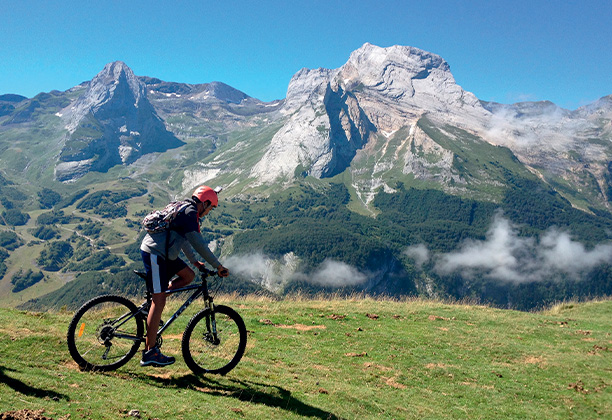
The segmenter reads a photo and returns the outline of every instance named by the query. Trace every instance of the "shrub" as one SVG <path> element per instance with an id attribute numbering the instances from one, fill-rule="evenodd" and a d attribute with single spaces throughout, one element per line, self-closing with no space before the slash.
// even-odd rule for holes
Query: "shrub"
<path id="1" fill-rule="evenodd" d="M 35 284 L 44 279 L 43 273 L 39 271 L 35 273 L 30 269 L 24 272 L 21 268 L 18 272 L 13 275 L 11 282 L 14 286 L 12 292 L 15 293 L 19 292 Z"/>
<path id="2" fill-rule="evenodd" d="M 38 193 L 39 199 L 39 203 L 41 207 L 46 209 L 51 208 L 57 203 L 61 200 L 60 194 L 48 188 L 44 188 Z"/>
<path id="3" fill-rule="evenodd" d="M 12 226 L 20 226 L 26 224 L 30 218 L 29 214 L 23 213 L 17 209 L 9 209 L 2 212 L 2 220 L 0 220 L 0 224 L 6 224 Z"/>
<path id="4" fill-rule="evenodd" d="M 19 237 L 15 232 L 9 231 L 2 231 L 0 234 L 0 245 L 6 249 L 11 251 L 19 247 L 23 244 Z"/>
<path id="5" fill-rule="evenodd" d="M 73 249 L 69 242 L 63 241 L 49 242 L 41 252 L 37 262 L 40 266 L 49 271 L 59 271 L 73 254 Z"/>
<path id="6" fill-rule="evenodd" d="M 37 228 L 31 230 L 32 235 L 40 239 L 44 240 L 48 240 L 56 238 L 61 236 L 56 228 L 49 226 L 44 225 L 46 226 L 40 226 Z"/>

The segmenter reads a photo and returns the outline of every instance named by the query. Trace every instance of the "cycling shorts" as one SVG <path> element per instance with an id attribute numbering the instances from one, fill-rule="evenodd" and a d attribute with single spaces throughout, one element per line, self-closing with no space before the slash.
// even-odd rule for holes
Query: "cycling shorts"
<path id="1" fill-rule="evenodd" d="M 162 257 L 141 250 L 141 254 L 147 276 L 146 278 L 147 290 L 151 293 L 155 294 L 165 292 L 168 288 L 169 282 L 172 277 L 187 266 L 187 264 L 179 258 L 172 260 L 167 260 Z"/>

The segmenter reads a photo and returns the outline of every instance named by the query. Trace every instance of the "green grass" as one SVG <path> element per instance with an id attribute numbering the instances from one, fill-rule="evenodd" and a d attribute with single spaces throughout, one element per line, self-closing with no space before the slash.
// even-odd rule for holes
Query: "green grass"
<path id="1" fill-rule="evenodd" d="M 179 348 L 182 329 L 195 310 L 189 309 L 166 334 L 163 350 L 178 357 L 175 365 L 162 369 L 140 368 L 136 359 L 112 373 L 81 373 L 68 356 L 64 335 L 72 312 L 32 313 L 0 308 L 0 412 L 19 409 L 44 410 L 46 415 L 56 419 L 70 414 L 70 418 L 114 419 L 128 417 L 129 410 L 139 410 L 142 418 L 175 419 L 217 418 L 222 419 L 403 419 L 478 418 L 585 419 L 612 416 L 612 339 L 609 328 L 612 311 L 612 300 L 559 305 L 545 312 L 531 313 L 493 309 L 488 307 L 417 300 L 413 301 L 374 300 L 366 298 L 323 300 L 289 300 L 275 301 L 252 297 L 242 299 L 230 298 L 217 299 L 239 310 L 247 325 L 249 341 L 245 357 L 234 371 L 225 376 L 193 376 L 182 361 Z"/>

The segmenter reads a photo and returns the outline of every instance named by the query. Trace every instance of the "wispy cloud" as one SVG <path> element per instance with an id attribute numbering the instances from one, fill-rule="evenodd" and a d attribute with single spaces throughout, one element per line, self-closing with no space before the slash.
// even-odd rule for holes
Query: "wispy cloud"
<path id="1" fill-rule="evenodd" d="M 459 273 L 468 278 L 478 275 L 497 280 L 511 282 L 522 282 L 539 281 L 552 278 L 557 274 L 564 274 L 578 280 L 587 272 L 604 263 L 612 263 L 612 243 L 600 244 L 589 250 L 582 243 L 573 240 L 569 234 L 556 228 L 549 229 L 538 242 L 535 238 L 518 236 L 518 228 L 500 214 L 496 215 L 485 239 L 480 241 L 466 239 L 457 251 L 429 256 L 429 252 L 424 245 L 409 248 L 405 253 L 413 258 L 418 265 L 430 261 L 434 263 L 434 270 L 441 275 L 448 275 Z"/>
<path id="2" fill-rule="evenodd" d="M 366 282 L 367 276 L 354 267 L 342 262 L 329 259 L 327 259 L 317 269 L 310 278 L 310 281 L 315 284 L 334 287 L 354 286 Z"/>
<path id="3" fill-rule="evenodd" d="M 246 255 L 233 255 L 224 260 L 224 264 L 233 272 L 243 277 L 251 280 L 273 291 L 280 291 L 284 285 L 293 280 L 299 280 L 322 286 L 335 287 L 355 286 L 367 282 L 367 276 L 356 268 L 343 262 L 331 259 L 327 259 L 311 273 L 305 273 L 300 268 L 300 259 L 293 253 L 285 254 L 282 258 L 274 259 L 267 256 L 262 253 L 255 253 Z"/>
<path id="4" fill-rule="evenodd" d="M 425 244 L 419 244 L 418 245 L 412 246 L 406 249 L 403 253 L 414 260 L 418 268 L 422 268 L 422 266 L 430 260 L 430 252 Z"/>

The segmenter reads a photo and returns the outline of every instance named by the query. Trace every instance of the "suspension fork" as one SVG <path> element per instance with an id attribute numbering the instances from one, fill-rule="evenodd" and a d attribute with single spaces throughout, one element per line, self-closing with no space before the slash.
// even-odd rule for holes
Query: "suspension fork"
<path id="1" fill-rule="evenodd" d="M 207 338 L 212 344 L 217 345 L 221 342 L 218 338 L 216 320 L 215 305 L 212 297 L 207 294 L 206 297 L 205 306 L 208 310 L 209 316 L 206 317 Z"/>

